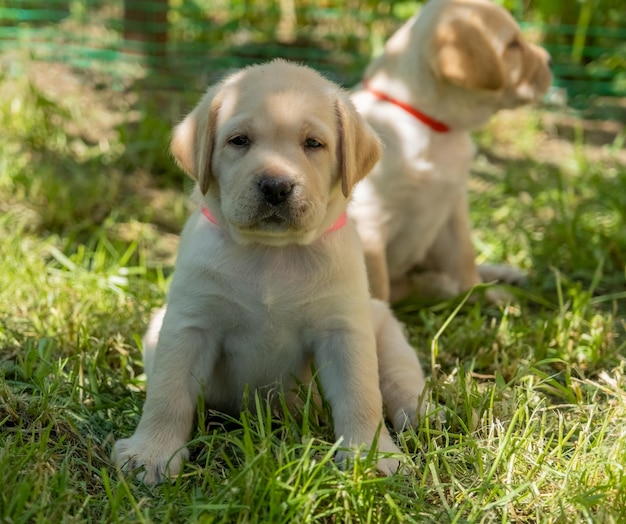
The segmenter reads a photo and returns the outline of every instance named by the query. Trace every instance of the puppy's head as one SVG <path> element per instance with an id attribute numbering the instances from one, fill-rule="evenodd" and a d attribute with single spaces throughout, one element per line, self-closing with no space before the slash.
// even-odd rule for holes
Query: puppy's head
<path id="1" fill-rule="evenodd" d="M 308 243 L 319 237 L 345 209 L 346 200 L 354 184 L 369 172 L 380 157 L 381 149 L 378 138 L 356 111 L 346 94 L 337 86 L 309 68 L 280 61 L 241 70 L 208 90 L 198 105 L 175 129 L 172 142 L 172 152 L 178 163 L 197 182 L 206 204 L 237 241 L 282 245 L 293 243 Z"/>
<path id="2" fill-rule="evenodd" d="M 551 85 L 550 58 L 546 51 L 525 41 L 513 17 L 503 8 L 488 0 L 429 0 L 418 13 L 395 33 L 386 44 L 384 53 L 370 64 L 364 75 L 370 86 L 409 103 L 452 128 L 462 130 L 474 128 L 483 124 L 498 110 L 539 100 Z"/>
<path id="3" fill-rule="evenodd" d="M 491 93 L 498 99 L 499 107 L 512 107 L 540 99 L 550 86 L 552 79 L 549 55 L 545 50 L 524 40 L 519 27 L 507 10 L 487 0 L 444 0 L 438 2 L 440 6 L 430 47 L 431 66 L 436 75 L 443 81 L 467 90 L 475 90 Z"/>

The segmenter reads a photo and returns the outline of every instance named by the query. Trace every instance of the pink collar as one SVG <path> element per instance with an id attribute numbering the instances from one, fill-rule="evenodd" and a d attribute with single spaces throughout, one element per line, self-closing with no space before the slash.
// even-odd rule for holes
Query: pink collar
<path id="1" fill-rule="evenodd" d="M 347 215 L 345 210 L 340 216 L 329 228 L 325 233 L 327 234 L 334 231 L 341 229 L 347 222 Z M 212 223 L 219 226 L 218 222 L 209 210 L 204 206 L 202 206 L 201 209 L 202 214 Z"/>
<path id="2" fill-rule="evenodd" d="M 445 133 L 450 131 L 450 129 L 447 125 L 432 118 L 413 107 L 403 102 L 391 97 L 380 91 L 373 89 L 368 85 L 367 81 L 363 80 L 363 84 L 366 90 L 367 90 L 379 99 L 395 105 L 399 107 L 429 127 L 434 131 L 441 133 Z"/>

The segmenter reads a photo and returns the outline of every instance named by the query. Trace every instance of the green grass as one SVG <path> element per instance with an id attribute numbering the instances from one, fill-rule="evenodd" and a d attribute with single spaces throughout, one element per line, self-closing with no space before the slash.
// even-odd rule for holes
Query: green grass
<path id="1" fill-rule="evenodd" d="M 514 263 L 530 271 L 529 287 L 515 292 L 519 303 L 500 308 L 482 303 L 400 304 L 396 308 L 430 377 L 428 394 L 443 416 L 427 418 L 397 439 L 412 461 L 407 476 L 376 477 L 367 458 L 343 473 L 336 466 L 329 409 L 306 408 L 300 416 L 243 413 L 236 421 L 200 411 L 183 477 L 152 489 L 120 476 L 108 459 L 113 439 L 130 435 L 138 421 L 146 391 L 138 343 L 151 309 L 162 303 L 172 267 L 173 237 L 186 218 L 185 183 L 164 151 L 171 122 L 179 116 L 155 110 L 164 103 L 112 101 L 113 112 L 122 118 L 108 126 L 92 114 L 88 85 L 77 99 L 63 93 L 54 95 L 22 74 L 0 81 L 0 403 L 0 520 L 4 522 L 524 522 L 623 522 L 626 518 L 626 386 L 625 369 L 626 165 L 615 143 L 593 149 L 580 132 L 572 143 L 542 125 L 544 112 L 518 111 L 505 132 L 497 122 L 476 137 L 481 149 L 476 161 L 472 195 L 477 245 L 484 259 Z M 88 128 L 95 127 L 107 141 L 90 139 Z M 543 151 L 552 141 L 562 149 Z"/>

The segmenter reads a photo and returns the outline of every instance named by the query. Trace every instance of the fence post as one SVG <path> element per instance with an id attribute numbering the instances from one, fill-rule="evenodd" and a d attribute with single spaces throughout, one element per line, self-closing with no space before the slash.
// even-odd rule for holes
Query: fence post
<path id="1" fill-rule="evenodd" d="M 162 57 L 166 55 L 167 47 L 167 36 L 168 24 L 167 20 L 168 10 L 168 0 L 124 0 L 124 38 L 127 43 L 126 47 L 129 52 L 138 52 L 148 57 Z"/>

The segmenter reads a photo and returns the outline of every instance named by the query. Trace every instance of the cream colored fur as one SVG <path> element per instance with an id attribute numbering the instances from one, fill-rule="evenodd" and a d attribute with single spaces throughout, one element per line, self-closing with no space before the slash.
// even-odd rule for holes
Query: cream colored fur
<path id="1" fill-rule="evenodd" d="M 499 280 L 513 284 L 524 278 L 522 271 L 506 266 L 476 267 L 468 210 L 467 181 L 474 152 L 470 131 L 482 125 L 498 110 L 536 101 L 544 95 L 551 82 L 548 54 L 542 49 L 524 41 L 517 24 L 507 11 L 487 0 L 430 0 L 419 13 L 392 36 L 381 56 L 374 60 L 365 72 L 364 79 L 370 87 L 417 109 L 451 128 L 447 133 L 435 132 L 399 107 L 378 99 L 361 84 L 354 90 L 353 99 L 359 110 L 381 137 L 384 147 L 383 157 L 370 174 L 355 190 L 350 212 L 364 242 L 371 289 L 375 297 L 392 302 L 413 293 L 449 297 L 465 291 L 482 281 Z M 495 300 L 502 296 L 495 292 L 490 297 Z"/>
<path id="2" fill-rule="evenodd" d="M 370 299 L 361 242 L 351 221 L 338 230 L 328 231 L 344 211 L 353 185 L 369 171 L 381 154 L 378 139 L 341 90 L 308 68 L 277 61 L 243 70 L 210 89 L 174 132 L 171 150 L 182 168 L 198 182 L 197 196 L 216 219 L 217 226 L 196 210 L 184 227 L 167 307 L 155 314 L 145 340 L 145 365 L 148 378 L 146 403 L 138 426 L 132 437 L 115 442 L 113 460 L 126 470 L 143 467 L 143 481 L 153 484 L 180 472 L 182 461 L 188 457 L 186 443 L 190 435 L 198 396 L 203 394 L 206 407 L 236 415 L 240 411 L 246 388 L 272 398 L 271 391 L 293 389 L 296 380 L 309 381 L 311 363 L 315 364 L 323 392 L 332 409 L 336 436 L 346 448 L 337 456 L 340 463 L 378 438 L 378 451 L 396 455 L 378 457 L 378 470 L 389 475 L 400 466 L 401 456 L 383 422 L 383 401 L 396 430 L 415 421 L 424 382 L 421 366 L 386 304 Z"/>

